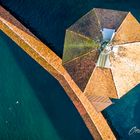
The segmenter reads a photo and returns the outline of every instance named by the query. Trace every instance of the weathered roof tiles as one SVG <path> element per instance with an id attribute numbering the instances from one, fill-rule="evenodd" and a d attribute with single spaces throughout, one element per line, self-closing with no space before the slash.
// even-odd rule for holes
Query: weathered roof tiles
<path id="1" fill-rule="evenodd" d="M 130 12 L 117 11 L 113 10 L 94 8 L 75 23 L 67 29 L 65 39 L 64 51 L 63 56 L 63 64 L 65 68 L 69 73 L 73 79 L 80 88 L 87 96 L 91 95 L 102 96 L 107 96 L 113 98 L 119 98 L 135 86 L 140 82 L 140 78 L 138 78 L 140 74 L 138 68 L 140 64 L 140 54 L 134 52 L 139 51 L 140 47 L 136 42 L 140 42 L 140 25 L 139 23 Z M 128 64 L 134 56 L 138 60 L 131 62 L 135 65 L 138 65 L 137 69 L 132 71 Z M 128 80 L 127 75 L 129 75 L 131 80 Z M 127 47 L 122 46 L 127 43 Z M 127 60 L 127 62 L 123 60 Z M 136 70 L 137 72 L 134 74 Z M 132 68 L 135 69 L 136 67 Z"/>

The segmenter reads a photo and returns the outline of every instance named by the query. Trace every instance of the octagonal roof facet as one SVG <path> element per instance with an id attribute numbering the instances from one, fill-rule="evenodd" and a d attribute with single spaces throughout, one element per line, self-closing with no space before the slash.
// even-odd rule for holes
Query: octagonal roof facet
<path id="1" fill-rule="evenodd" d="M 63 63 L 69 62 L 70 61 L 76 58 L 89 52 L 93 50 L 97 50 L 99 48 L 99 44 L 93 40 L 85 36 L 75 32 L 67 30 L 66 32 L 65 43 L 63 55 Z"/>

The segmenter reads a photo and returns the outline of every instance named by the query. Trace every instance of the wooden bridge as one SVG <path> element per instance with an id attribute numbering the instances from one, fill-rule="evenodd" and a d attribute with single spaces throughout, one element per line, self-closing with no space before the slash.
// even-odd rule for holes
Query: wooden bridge
<path id="1" fill-rule="evenodd" d="M 2 7 L 0 5 L 0 29 L 7 35 L 15 42 L 28 54 L 35 60 L 46 70 L 53 76 L 57 79 L 64 89 L 77 109 L 83 119 L 91 134 L 95 140 L 114 140 L 116 139 L 113 133 L 102 114 L 103 113 L 99 112 L 111 104 L 111 102 L 108 97 L 94 96 L 88 96 L 82 92 L 72 79 L 68 73 L 64 68 L 62 65 L 62 60 L 51 50 L 36 37 L 26 28 L 18 21 L 7 11 Z"/>

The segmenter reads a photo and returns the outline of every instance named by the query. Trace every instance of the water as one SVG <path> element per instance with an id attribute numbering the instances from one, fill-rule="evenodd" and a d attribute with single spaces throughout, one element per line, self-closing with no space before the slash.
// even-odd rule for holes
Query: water
<path id="1" fill-rule="evenodd" d="M 15 15 L 17 19 L 18 19 L 46 44 L 49 44 L 49 47 L 54 51 L 60 56 L 62 56 L 65 31 L 68 27 L 76 21 L 82 16 L 90 10 L 95 7 L 106 8 L 116 9 L 117 10 L 130 11 L 138 18 L 136 19 L 140 19 L 140 9 L 139 2 L 137 2 L 137 0 L 130 1 L 132 0 L 79 0 L 0 0 L 5 7 Z"/>
<path id="2" fill-rule="evenodd" d="M 105 116 L 109 123 L 116 135 L 119 140 L 140 140 L 140 131 L 139 133 L 135 133 L 131 135 L 129 135 L 129 131 L 134 127 L 135 127 L 138 129 L 140 129 L 140 84 L 139 84 L 127 94 L 120 99 L 118 100 L 111 100 L 115 103 L 103 111 L 104 116 Z"/>
<path id="3" fill-rule="evenodd" d="M 86 140 L 84 139 L 92 140 L 91 136 L 88 131 L 83 121 L 77 111 L 74 107 L 72 103 L 67 96 L 62 88 L 56 80 L 40 66 L 24 52 L 10 39 L 4 34 L 5 33 L 0 32 L 0 140 L 73 140 Z"/>
<path id="4" fill-rule="evenodd" d="M 1 136 L 7 136 L 4 139 L 23 139 L 56 140 L 58 139 L 63 140 L 90 140 L 92 139 L 82 120 L 69 99 L 57 81 L 28 56 L 14 43 L 3 34 L 1 32 L 0 37 L 0 45 L 2 46 L 0 49 L 0 96 L 0 110 Z M 61 57 L 63 52 L 63 46 L 65 31 L 68 27 L 88 11 L 94 7 L 107 8 L 126 11 L 131 11 L 138 20 L 140 20 L 140 4 L 135 0 L 84 0 L 19 0 L 1 0 L 2 4 L 10 11 L 14 14 L 17 19 L 18 19 L 46 44 L 49 44 L 49 47 Z M 138 86 L 127 95 L 120 100 L 115 100 L 116 104 L 111 106 L 103 112 L 104 115 L 110 124 L 118 139 L 129 140 L 127 139 L 134 140 L 140 139 L 140 134 L 136 134 L 128 137 L 128 131 L 134 126 L 140 127 L 140 121 L 139 109 L 140 97 L 139 95 L 140 87 Z M 17 100 L 20 103 L 16 104 Z"/>

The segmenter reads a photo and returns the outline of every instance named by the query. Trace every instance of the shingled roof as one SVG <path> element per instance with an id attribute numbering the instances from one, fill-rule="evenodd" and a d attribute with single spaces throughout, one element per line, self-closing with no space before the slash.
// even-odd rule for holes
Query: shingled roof
<path id="1" fill-rule="evenodd" d="M 138 83 L 140 82 L 140 77 L 134 80 L 133 74 L 130 75 L 133 80 L 129 80 L 130 84 L 126 81 L 127 77 L 124 73 L 127 73 L 126 69 L 130 68 L 126 62 L 122 62 L 125 58 L 128 63 L 127 59 L 132 59 L 135 57 L 130 54 L 130 49 L 134 55 L 135 51 L 131 48 L 139 49 L 140 47 L 135 47 L 140 45 L 140 43 L 137 44 L 135 43 L 140 42 L 140 25 L 133 15 L 129 12 L 117 11 L 113 10 L 105 9 L 94 8 L 76 22 L 66 30 L 64 49 L 63 56 L 63 65 L 68 72 L 79 87 L 86 94 L 92 94 L 104 96 L 108 96 L 114 98 L 118 98 L 122 96 L 132 88 Z M 121 79 L 121 75 L 123 75 L 124 85 L 127 83 L 128 85 L 121 88 L 119 83 Z M 106 45 L 102 45 L 107 41 L 103 38 L 107 38 L 104 35 L 111 36 L 110 41 L 108 39 Z M 140 63 L 140 57 L 136 55 L 136 56 Z M 140 75 L 140 71 L 136 70 L 139 73 L 136 73 Z M 138 65 L 134 61 L 133 64 Z M 135 71 L 130 71 L 132 74 Z"/>

